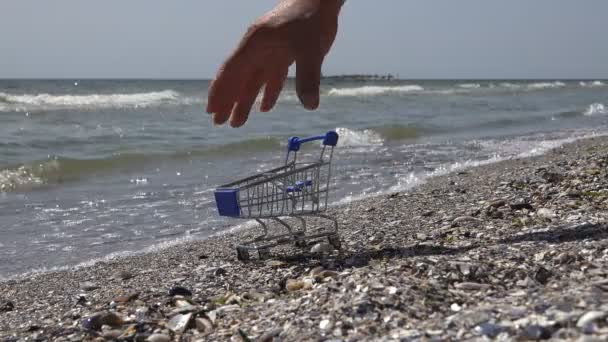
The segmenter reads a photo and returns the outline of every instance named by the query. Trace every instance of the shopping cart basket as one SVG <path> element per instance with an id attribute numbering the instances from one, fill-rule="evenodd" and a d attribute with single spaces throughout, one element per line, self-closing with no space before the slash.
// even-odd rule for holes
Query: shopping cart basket
<path id="1" fill-rule="evenodd" d="M 263 234 L 249 241 L 241 243 L 236 246 L 238 260 L 249 260 L 251 250 L 257 252 L 260 259 L 268 257 L 271 248 L 282 244 L 293 243 L 301 248 L 307 246 L 307 241 L 325 238 L 336 250 L 341 248 L 337 219 L 322 213 L 327 210 L 330 185 L 333 151 L 339 139 L 337 132 L 331 131 L 323 135 L 306 138 L 293 137 L 288 140 L 287 157 L 283 166 L 221 186 L 215 190 L 215 197 L 219 215 L 228 217 L 255 220 L 263 230 Z M 304 163 L 297 159 L 302 144 L 313 141 L 322 141 L 320 156 Z M 331 221 L 331 228 L 311 233 L 307 232 L 306 218 L 314 217 Z M 267 223 L 273 221 L 286 230 L 283 234 L 269 235 Z M 289 221 L 294 221 L 298 223 L 299 228 Z M 285 220 L 286 216 L 292 220 Z"/>

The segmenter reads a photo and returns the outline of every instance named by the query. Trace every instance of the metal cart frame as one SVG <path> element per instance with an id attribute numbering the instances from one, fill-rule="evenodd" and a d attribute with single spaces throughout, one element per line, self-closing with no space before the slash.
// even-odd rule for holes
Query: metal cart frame
<path id="1" fill-rule="evenodd" d="M 263 230 L 263 234 L 251 240 L 241 243 L 236 246 L 238 260 L 249 260 L 251 251 L 257 252 L 260 259 L 268 257 L 271 247 L 291 243 L 304 248 L 309 240 L 324 238 L 336 249 L 341 248 L 337 219 L 322 213 L 327 210 L 332 168 L 333 153 L 339 138 L 337 132 L 331 131 L 323 135 L 304 138 L 293 137 L 288 140 L 288 150 L 284 165 L 219 187 L 215 191 L 215 199 L 220 216 L 255 220 Z M 303 143 L 322 141 L 320 156 L 316 159 L 304 162 L 298 161 L 298 153 Z M 320 218 L 331 222 L 331 228 L 312 234 L 308 234 L 306 218 Z M 273 222 L 286 229 L 284 234 L 268 235 L 268 221 Z M 285 217 L 292 218 L 301 224 L 299 228 L 286 221 Z"/>

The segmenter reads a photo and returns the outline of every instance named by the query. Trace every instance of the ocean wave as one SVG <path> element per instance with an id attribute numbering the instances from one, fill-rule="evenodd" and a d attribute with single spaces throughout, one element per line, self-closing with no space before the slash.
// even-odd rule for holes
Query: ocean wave
<path id="1" fill-rule="evenodd" d="M 422 136 L 431 134 L 440 131 L 435 129 L 420 128 L 415 126 L 401 125 L 387 125 L 385 126 L 374 127 L 370 129 L 379 134 L 383 140 L 392 141 L 397 141 L 420 138 Z"/>
<path id="2" fill-rule="evenodd" d="M 363 130 L 354 130 L 347 128 L 340 127 L 335 130 L 340 135 L 339 144 L 340 147 L 358 147 L 375 146 L 379 146 L 383 144 L 384 140 L 381 135 L 373 130 L 369 129 Z"/>
<path id="3" fill-rule="evenodd" d="M 531 90 L 535 90 L 552 89 L 565 87 L 566 85 L 565 83 L 558 81 L 554 81 L 556 82 L 545 82 L 531 83 L 527 85 L 527 88 Z"/>
<path id="4" fill-rule="evenodd" d="M 332 88 L 328 93 L 329 96 L 344 97 L 369 96 L 374 96 L 388 94 L 413 93 L 419 92 L 423 92 L 424 88 L 418 85 L 403 85 L 401 86 L 369 86 L 346 88 Z"/>
<path id="5" fill-rule="evenodd" d="M 145 108 L 166 105 L 186 105 L 194 103 L 198 99 L 184 97 L 178 92 L 171 90 L 162 90 L 164 91 L 142 93 L 122 94 L 98 94 L 76 95 L 70 94 L 62 95 L 40 94 L 24 94 L 20 95 L 4 93 L 0 93 L 0 111 L 24 111 L 47 110 L 74 109 L 129 108 Z"/>
<path id="6" fill-rule="evenodd" d="M 45 180 L 39 176 L 33 173 L 31 169 L 25 166 L 22 166 L 17 168 L 0 170 L 0 193 L 5 192 L 10 192 L 35 188 L 45 184 Z"/>
<path id="7" fill-rule="evenodd" d="M 539 90 L 556 89 L 566 87 L 567 85 L 566 83 L 559 81 L 555 81 L 553 82 L 544 82 L 522 83 L 516 83 L 504 82 L 499 84 L 500 87 L 505 88 L 511 90 Z"/>
<path id="8" fill-rule="evenodd" d="M 341 127 L 336 128 L 336 132 L 340 135 L 339 146 L 342 147 L 359 147 L 380 146 L 389 141 L 401 141 L 420 138 L 422 136 L 439 132 L 439 130 L 427 129 L 423 129 L 415 126 L 401 125 L 396 125 L 391 125 L 379 126 L 366 129 L 357 130 Z"/>
<path id="9" fill-rule="evenodd" d="M 482 85 L 478 83 L 466 83 L 462 84 L 459 84 L 458 87 L 464 89 L 478 89 L 482 87 Z"/>
<path id="10" fill-rule="evenodd" d="M 441 95 L 468 94 L 482 92 L 499 92 L 503 91 L 518 92 L 546 91 L 577 87 L 588 88 L 593 88 L 602 87 L 606 85 L 603 81 L 578 82 L 548 81 L 539 82 L 521 81 L 512 81 L 510 82 L 486 83 L 459 83 L 448 86 L 437 86 L 403 85 L 385 86 L 387 85 L 368 85 L 359 87 L 331 88 L 325 95 L 332 97 L 368 97 L 405 94 L 426 95 Z M 294 97 L 290 95 L 290 99 Z"/>
<path id="11" fill-rule="evenodd" d="M 78 159 L 58 157 L 53 157 L 46 160 L 33 161 L 25 164 L 6 167 L 0 170 L 0 192 L 28 191 L 45 186 L 79 180 L 86 176 L 98 173 L 138 169 L 146 164 L 167 161 L 175 161 L 224 156 L 228 153 L 246 153 L 270 151 L 275 151 L 282 146 L 282 141 L 277 138 L 264 137 L 248 139 L 242 141 L 196 149 L 190 151 L 147 153 L 122 153 L 113 155 L 106 158 L 88 159 Z"/>
<path id="12" fill-rule="evenodd" d="M 582 87 L 593 88 L 598 87 L 602 87 L 606 85 L 604 82 L 600 81 L 596 81 L 586 82 L 583 81 L 578 84 Z"/>
<path id="13" fill-rule="evenodd" d="M 608 111 L 603 103 L 593 103 L 585 110 L 583 114 L 587 116 L 590 116 L 598 114 L 608 114 Z"/>

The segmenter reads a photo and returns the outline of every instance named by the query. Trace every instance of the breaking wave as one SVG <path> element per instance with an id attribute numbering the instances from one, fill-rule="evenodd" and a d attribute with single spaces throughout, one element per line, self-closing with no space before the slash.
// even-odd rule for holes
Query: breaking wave
<path id="1" fill-rule="evenodd" d="M 608 114 L 608 110 L 606 108 L 604 104 L 600 103 L 593 103 L 595 104 L 591 104 L 583 114 L 587 116 L 590 116 L 598 114 Z"/>
<path id="2" fill-rule="evenodd" d="M 245 153 L 273 151 L 281 147 L 283 139 L 267 137 L 265 138 L 254 138 L 232 143 L 207 147 L 191 151 L 156 153 L 123 153 L 110 156 L 106 158 L 90 159 L 79 159 L 55 157 L 44 160 L 35 161 L 28 163 L 0 168 L 0 192 L 28 191 L 45 186 L 75 181 L 92 174 L 125 170 L 137 169 L 148 163 L 155 163 L 164 161 L 183 160 L 224 156 L 228 153 Z"/>
<path id="3" fill-rule="evenodd" d="M 361 130 L 357 130 L 340 127 L 335 130 L 340 136 L 339 146 L 344 147 L 354 147 L 377 146 L 383 145 L 387 141 L 401 141 L 418 138 L 427 133 L 433 133 L 429 130 L 424 130 L 413 126 L 395 125 L 387 125 Z"/>
<path id="4" fill-rule="evenodd" d="M 566 83 L 559 81 L 553 82 L 544 82 L 522 83 L 516 83 L 504 82 L 499 84 L 500 87 L 505 88 L 511 90 L 537 90 L 556 89 L 566 87 L 567 85 Z"/>
<path id="5" fill-rule="evenodd" d="M 334 88 L 329 91 L 328 95 L 331 96 L 344 97 L 367 96 L 374 96 L 388 94 L 410 93 L 423 92 L 424 88 L 418 85 L 403 85 L 401 86 L 369 86 L 346 88 Z"/>
<path id="6" fill-rule="evenodd" d="M 464 89 L 478 89 L 482 87 L 482 85 L 478 83 L 466 83 L 462 84 L 459 84 L 458 87 Z"/>
<path id="7" fill-rule="evenodd" d="M 604 82 L 600 81 L 584 82 L 585 81 L 581 82 L 578 84 L 582 87 L 592 87 L 590 88 L 597 87 L 602 87 L 606 85 Z"/>
<path id="8" fill-rule="evenodd" d="M 447 86 L 419 85 L 368 85 L 356 87 L 331 88 L 326 94 L 331 97 L 368 97 L 392 95 L 406 94 L 425 95 L 442 95 L 465 94 L 481 92 L 499 92 L 503 91 L 516 92 L 524 92 L 558 90 L 565 88 L 595 88 L 607 86 L 605 82 L 597 80 L 598 81 L 571 81 L 567 82 L 559 81 L 552 81 L 534 82 L 526 81 L 494 82 L 468 83 L 460 83 Z"/>
<path id="9" fill-rule="evenodd" d="M 201 100 L 192 98 L 184 97 L 178 92 L 171 90 L 162 90 L 164 91 L 142 93 L 122 94 L 98 94 L 76 95 L 72 94 L 64 95 L 38 94 L 24 94 L 20 95 L 4 93 L 0 92 L 0 111 L 24 111 L 47 110 L 76 109 L 130 108 L 134 109 L 168 105 L 186 105 L 191 104 Z"/>
<path id="10" fill-rule="evenodd" d="M 384 141 L 380 134 L 370 129 L 362 130 L 351 130 L 353 129 L 339 127 L 336 130 L 340 137 L 339 144 L 342 147 L 354 147 L 371 146 L 375 146 L 382 145 Z"/>

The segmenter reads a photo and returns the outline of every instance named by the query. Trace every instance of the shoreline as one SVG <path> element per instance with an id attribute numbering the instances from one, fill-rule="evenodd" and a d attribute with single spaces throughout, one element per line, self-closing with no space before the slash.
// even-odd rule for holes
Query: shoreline
<path id="1" fill-rule="evenodd" d="M 608 137 L 598 137 L 571 142 L 539 156 L 505 160 L 431 178 L 411 190 L 351 202 L 328 211 L 339 219 L 344 251 L 323 258 L 292 247 L 276 248 L 270 261 L 237 262 L 232 244 L 253 234 L 252 228 L 173 246 L 157 251 L 100 262 L 88 267 L 33 275 L 0 282 L 0 338 L 18 340 L 34 336 L 55 340 L 143 338 L 153 335 L 185 340 L 225 340 L 238 336 L 310 340 L 366 340 L 410 338 L 461 339 L 485 337 L 523 338 L 538 337 L 573 339 L 586 333 L 601 338 L 607 337 L 608 297 L 598 295 L 598 291 L 608 291 L 608 262 L 605 224 L 608 220 L 608 181 L 604 180 L 608 163 Z M 167 296 L 168 291 L 179 292 L 177 285 L 193 294 L 183 299 Z M 91 317 L 101 321 L 92 331 L 84 328 L 82 322 Z M 185 330 L 173 325 L 178 318 L 187 323 Z"/>
<path id="2" fill-rule="evenodd" d="M 594 133 L 571 139 L 561 139 L 550 141 L 550 147 L 538 147 L 515 156 L 503 157 L 478 160 L 469 160 L 443 165 L 431 172 L 428 172 L 419 178 L 418 175 L 410 174 L 419 180 L 405 186 L 397 184 L 383 190 L 368 194 L 354 195 L 347 199 L 341 199 L 329 204 L 328 209 L 339 210 L 353 202 L 369 200 L 396 192 L 407 192 L 426 183 L 430 178 L 445 176 L 451 173 L 510 160 L 540 156 L 565 144 L 572 143 L 577 141 L 608 136 Z M 166 249 L 184 244 L 200 242 L 224 235 L 237 234 L 243 230 L 252 229 L 251 225 L 256 225 L 253 220 L 241 220 L 237 223 L 225 226 L 225 230 L 211 233 L 205 236 L 198 236 L 182 237 L 174 240 L 170 240 L 144 247 L 139 251 L 121 251 L 113 252 L 102 257 L 92 259 L 77 264 L 56 266 L 49 268 L 35 268 L 28 271 L 6 276 L 0 275 L 0 284 L 9 281 L 26 279 L 50 273 L 77 271 L 81 269 L 91 267 L 98 263 L 117 261 L 126 258 L 150 254 L 159 253 Z"/>

